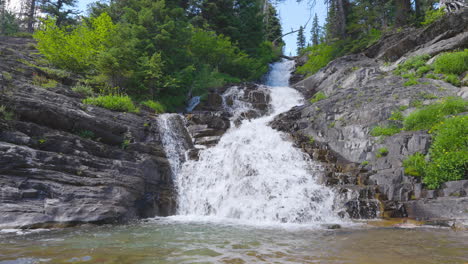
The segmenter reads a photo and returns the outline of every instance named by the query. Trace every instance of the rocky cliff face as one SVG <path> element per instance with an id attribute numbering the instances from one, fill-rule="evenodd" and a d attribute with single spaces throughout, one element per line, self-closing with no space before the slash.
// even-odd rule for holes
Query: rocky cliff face
<path id="1" fill-rule="evenodd" d="M 50 71 L 31 66 L 34 58 L 30 56 L 33 44 L 24 39 L 0 38 L 0 101 L 4 114 L 0 121 L 0 227 L 35 227 L 53 225 L 59 223 L 70 224 L 88 222 L 103 223 L 121 221 L 142 217 L 171 214 L 174 210 L 173 191 L 170 167 L 163 149 L 154 117 L 148 112 L 143 111 L 139 114 L 121 113 L 82 104 L 80 95 L 73 92 L 68 85 L 73 84 L 73 77 L 63 77 L 54 88 L 43 88 L 32 83 L 33 75 L 52 77 Z"/>
<path id="2" fill-rule="evenodd" d="M 404 85 L 405 79 L 392 73 L 399 62 L 415 55 L 427 54 L 434 56 L 444 51 L 468 47 L 468 12 L 457 14 L 423 29 L 410 29 L 388 36 L 361 54 L 351 55 L 336 59 L 315 74 L 293 85 L 308 98 L 319 92 L 323 92 L 328 98 L 298 107 L 279 117 L 272 123 L 273 127 L 292 134 L 297 144 L 313 157 L 324 162 L 328 168 L 329 173 L 326 182 L 339 188 L 347 200 L 346 205 L 350 214 L 362 219 L 377 215 L 399 217 L 407 216 L 422 219 L 461 219 L 468 222 L 468 212 L 467 181 L 448 182 L 439 190 L 425 190 L 418 179 L 404 174 L 402 162 L 407 156 L 416 152 L 427 153 L 431 139 L 427 131 L 405 132 L 381 139 L 369 135 L 372 126 L 388 124 L 391 113 L 400 109 L 405 109 L 403 115 L 415 111 L 414 102 L 429 104 L 438 98 L 457 95 L 467 99 L 467 87 L 459 88 L 440 80 L 423 79 L 420 84 L 408 87 Z M 378 155 L 378 150 L 385 147 L 389 150 L 387 155 Z"/>

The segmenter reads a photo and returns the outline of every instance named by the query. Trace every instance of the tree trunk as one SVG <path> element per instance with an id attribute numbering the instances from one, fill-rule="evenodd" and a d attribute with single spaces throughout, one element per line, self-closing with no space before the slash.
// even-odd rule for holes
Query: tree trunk
<path id="1" fill-rule="evenodd" d="M 27 19 L 27 31 L 31 33 L 33 33 L 34 29 L 35 16 L 36 6 L 36 0 L 30 0 L 28 8 Z"/>
<path id="2" fill-rule="evenodd" d="M 408 22 L 411 9 L 411 5 L 410 0 L 395 0 L 396 12 L 396 20 L 395 22 L 396 26 L 405 26 Z"/>

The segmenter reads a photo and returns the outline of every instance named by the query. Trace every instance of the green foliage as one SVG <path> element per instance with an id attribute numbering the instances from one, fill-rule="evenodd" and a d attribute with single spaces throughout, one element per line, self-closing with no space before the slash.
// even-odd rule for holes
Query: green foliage
<path id="1" fill-rule="evenodd" d="M 406 81 L 406 83 L 405 81 L 403 85 L 404 85 L 405 87 L 410 86 L 416 85 L 421 83 L 416 79 L 410 79 Z"/>
<path id="2" fill-rule="evenodd" d="M 127 149 L 131 142 L 129 139 L 125 139 L 125 141 L 124 139 L 121 145 L 121 147 L 123 150 Z"/>
<path id="3" fill-rule="evenodd" d="M 417 77 L 421 77 L 425 74 L 431 71 L 432 69 L 432 67 L 428 65 L 426 65 L 419 67 L 416 71 L 416 75 Z"/>
<path id="4" fill-rule="evenodd" d="M 1 75 L 2 75 L 4 80 L 8 82 L 12 81 L 13 79 L 13 77 L 9 72 L 3 71 L 2 70 Z"/>
<path id="5" fill-rule="evenodd" d="M 431 79 L 438 80 L 441 79 L 436 75 L 432 73 L 428 74 L 424 77 Z"/>
<path id="6" fill-rule="evenodd" d="M 141 103 L 141 104 L 146 106 L 152 109 L 157 113 L 164 113 L 165 111 L 165 107 L 160 103 L 152 100 L 148 100 Z"/>
<path id="7" fill-rule="evenodd" d="M 13 112 L 8 110 L 5 105 L 0 105 L 0 118 L 4 118 L 2 119 L 9 121 L 9 120 L 13 120 L 14 118 L 14 114 Z"/>
<path id="8" fill-rule="evenodd" d="M 43 22 L 43 28 L 34 33 L 34 37 L 38 42 L 37 47 L 40 52 L 53 64 L 58 67 L 77 72 L 84 72 L 92 70 L 96 70 L 96 59 L 105 51 L 110 47 L 110 39 L 115 33 L 116 26 L 112 23 L 111 19 L 105 12 L 98 17 L 89 19 L 89 23 L 83 24 L 74 28 L 68 27 L 59 28 L 56 24 L 56 20 L 52 18 L 45 19 Z"/>
<path id="9" fill-rule="evenodd" d="M 380 147 L 377 151 L 376 157 L 379 158 L 386 156 L 387 156 L 389 152 L 387 148 L 385 147 L 381 148 Z"/>
<path id="10" fill-rule="evenodd" d="M 309 136 L 309 142 L 310 144 L 314 144 L 315 142 L 315 138 L 313 136 Z"/>
<path id="11" fill-rule="evenodd" d="M 306 48 L 304 51 L 305 54 L 308 54 L 308 60 L 304 65 L 297 68 L 297 73 L 302 74 L 311 75 L 315 73 L 328 64 L 332 60 L 336 57 L 334 54 L 336 51 L 334 46 L 323 43 L 321 44 Z"/>
<path id="12" fill-rule="evenodd" d="M 412 176 L 419 177 L 424 175 L 424 172 L 426 168 L 426 163 L 424 155 L 423 155 L 419 153 L 415 153 L 415 154 L 408 156 L 408 158 L 403 161 L 403 165 L 405 174 Z"/>
<path id="13" fill-rule="evenodd" d="M 430 148 L 429 153 L 430 160 L 426 161 L 423 155 L 418 153 L 408 157 L 403 163 L 406 174 L 414 176 L 423 176 L 423 183 L 425 183 L 429 189 L 434 189 L 439 187 L 444 182 L 464 179 L 468 178 L 466 172 L 468 168 L 468 116 L 457 116 L 449 118 L 433 127 L 432 130 L 434 133 L 433 142 Z"/>
<path id="14" fill-rule="evenodd" d="M 18 32 L 20 28 L 20 22 L 14 13 L 7 10 L 3 10 L 3 11 L 0 15 L 0 35 L 8 35 L 13 36 L 18 33 Z M 0 7 L 1 9 L 1 5 L 0 3 Z"/>
<path id="15" fill-rule="evenodd" d="M 41 75 L 35 74 L 33 74 L 33 76 L 32 83 L 37 86 L 39 86 L 46 89 L 53 88 L 54 88 L 57 86 L 58 82 L 52 79 L 48 79 L 47 77 Z"/>
<path id="16" fill-rule="evenodd" d="M 388 120 L 399 121 L 403 121 L 404 119 L 404 117 L 401 111 L 393 111 L 391 115 Z"/>
<path id="17" fill-rule="evenodd" d="M 434 139 L 429 152 L 430 158 L 423 182 L 431 189 L 439 187 L 440 184 L 447 181 L 460 180 L 467 177 L 468 165 L 468 116 L 458 116 L 448 119 L 444 122 L 438 125 L 432 129 L 435 133 Z"/>
<path id="18" fill-rule="evenodd" d="M 87 85 L 78 85 L 74 87 L 71 89 L 75 92 L 87 97 L 90 97 L 94 95 L 94 91 L 93 91 L 92 87 L 91 87 Z"/>
<path id="19" fill-rule="evenodd" d="M 430 129 L 436 124 L 444 120 L 447 115 L 453 115 L 464 112 L 468 110 L 468 102 L 459 97 L 448 97 L 436 103 L 427 106 L 413 112 L 405 118 L 404 123 L 404 130 L 410 131 L 426 129 Z"/>
<path id="20" fill-rule="evenodd" d="M 451 74 L 460 75 L 468 70 L 468 49 L 463 50 L 465 51 L 453 52 L 445 53 L 437 57 L 433 64 L 436 73 Z"/>
<path id="21" fill-rule="evenodd" d="M 427 55 L 421 55 L 412 57 L 407 60 L 403 63 L 398 65 L 397 69 L 395 70 L 395 74 L 398 75 L 402 75 L 406 73 L 408 73 L 412 70 L 416 70 L 422 67 L 426 66 L 426 62 L 430 59 L 430 56 L 426 54 Z M 405 77 L 408 78 L 410 77 Z"/>
<path id="22" fill-rule="evenodd" d="M 425 15 L 424 21 L 420 23 L 423 25 L 423 26 L 431 24 L 444 16 L 446 12 L 445 13 L 444 9 L 438 9 L 434 10 L 428 10 Z"/>
<path id="23" fill-rule="evenodd" d="M 322 100 L 326 99 L 327 97 L 324 92 L 320 91 L 321 92 L 316 93 L 310 100 L 311 103 L 315 103 Z"/>
<path id="24" fill-rule="evenodd" d="M 376 137 L 381 136 L 391 136 L 400 132 L 401 132 L 401 128 L 395 125 L 388 125 L 390 126 L 383 127 L 379 126 L 373 127 L 370 133 L 371 135 L 372 136 Z"/>
<path id="25" fill-rule="evenodd" d="M 444 80 L 445 81 L 452 84 L 452 85 L 457 86 L 461 86 L 461 82 L 457 75 L 453 74 L 449 74 L 449 76 L 448 74 Z"/>
<path id="26" fill-rule="evenodd" d="M 368 165 L 369 163 L 369 161 L 364 161 L 361 163 L 361 167 L 362 165 L 363 167 Z"/>
<path id="27" fill-rule="evenodd" d="M 138 113 L 139 109 L 135 106 L 129 96 L 119 95 L 107 95 L 105 96 L 91 97 L 83 100 L 83 103 L 86 104 L 93 105 L 105 108 L 110 110 L 123 112 L 127 112 Z"/>

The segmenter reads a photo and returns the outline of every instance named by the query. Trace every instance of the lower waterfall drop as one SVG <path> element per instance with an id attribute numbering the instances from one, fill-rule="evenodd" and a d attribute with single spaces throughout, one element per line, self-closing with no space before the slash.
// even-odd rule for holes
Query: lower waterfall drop
<path id="1" fill-rule="evenodd" d="M 287 111 L 302 102 L 303 98 L 297 91 L 287 86 L 293 62 L 285 61 L 273 64 L 266 83 L 271 95 L 270 111 L 268 115 L 254 120 L 245 120 L 237 127 L 233 127 L 226 132 L 217 145 L 200 152 L 198 161 L 191 160 L 184 163 L 175 179 L 178 193 L 178 207 L 177 214 L 196 219 L 203 217 L 218 219 L 234 219 L 251 223 L 324 223 L 337 222 L 341 221 L 333 209 L 335 193 L 329 188 L 317 183 L 317 178 L 323 173 L 321 165 L 310 160 L 287 139 L 287 135 L 271 128 L 268 124 L 279 114 Z"/>

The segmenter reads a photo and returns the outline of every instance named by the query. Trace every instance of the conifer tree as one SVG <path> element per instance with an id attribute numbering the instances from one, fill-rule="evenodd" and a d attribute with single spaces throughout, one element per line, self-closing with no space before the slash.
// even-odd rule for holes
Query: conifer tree
<path id="1" fill-rule="evenodd" d="M 312 26 L 311 33 L 311 40 L 312 46 L 318 45 L 320 42 L 320 28 L 317 14 L 315 14 Z"/>
<path id="2" fill-rule="evenodd" d="M 304 34 L 304 28 L 301 26 L 299 29 L 297 39 L 297 53 L 300 54 L 302 50 L 306 47 L 306 40 Z"/>

